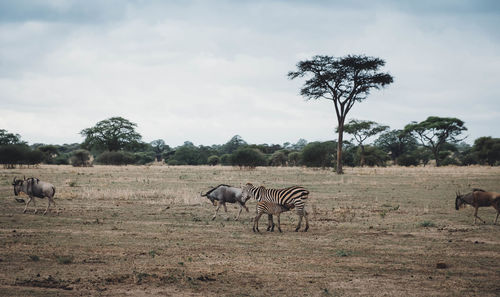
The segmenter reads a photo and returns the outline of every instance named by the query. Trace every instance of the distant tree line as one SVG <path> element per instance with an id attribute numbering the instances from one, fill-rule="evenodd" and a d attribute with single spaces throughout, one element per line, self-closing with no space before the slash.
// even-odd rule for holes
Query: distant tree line
<path id="1" fill-rule="evenodd" d="M 169 165 L 212 165 L 235 166 L 251 168 L 258 166 L 299 166 L 329 168 L 337 166 L 337 151 L 339 147 L 337 141 L 311 142 L 301 139 L 297 143 L 271 144 L 249 144 L 238 135 L 233 136 L 226 144 L 206 146 L 202 145 L 197 146 L 188 140 L 182 145 L 172 148 L 161 139 L 146 143 L 141 141 L 141 135 L 135 131 L 136 124 L 120 117 L 114 117 L 100 122 L 93 127 L 80 131 L 86 140 L 82 143 L 55 145 L 37 143 L 30 146 L 17 135 L 0 128 L 0 164 L 7 168 L 13 168 L 17 165 L 56 164 L 71 164 L 75 166 L 90 166 L 94 164 L 112 165 L 145 164 L 156 162 L 163 162 Z M 406 125 L 404 129 L 394 130 L 371 121 L 351 120 L 343 125 L 344 132 L 353 138 L 342 142 L 342 163 L 347 166 L 385 166 L 390 165 L 411 166 L 426 165 L 433 161 L 437 166 L 454 165 L 471 165 L 475 164 L 495 166 L 500 165 L 500 138 L 482 137 L 475 140 L 472 146 L 464 142 L 460 135 L 466 128 L 461 120 L 454 118 L 430 117 L 420 123 L 414 122 Z"/>

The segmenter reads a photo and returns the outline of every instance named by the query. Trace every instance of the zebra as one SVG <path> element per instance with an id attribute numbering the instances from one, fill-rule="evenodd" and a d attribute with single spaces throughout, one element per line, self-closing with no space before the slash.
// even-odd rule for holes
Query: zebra
<path id="1" fill-rule="evenodd" d="M 261 201 L 257 203 L 257 214 L 254 220 L 253 232 L 259 232 L 258 226 L 258 222 L 262 214 L 277 215 L 278 225 L 278 229 L 281 234 L 282 231 L 280 225 L 280 213 L 288 211 L 294 208 L 295 206 L 294 204 L 290 204 L 282 205 L 267 201 Z M 274 223 L 272 223 L 271 231 L 274 231 Z"/>
<path id="2" fill-rule="evenodd" d="M 301 226 L 302 219 L 304 216 L 306 223 L 306 228 L 302 231 L 307 232 L 309 227 L 308 220 L 308 214 L 305 208 L 305 202 L 309 196 L 309 191 L 302 187 L 298 186 L 294 186 L 282 189 L 267 189 L 263 186 L 255 187 L 251 183 L 247 183 L 242 189 L 242 199 L 247 199 L 251 197 L 255 198 L 258 202 L 263 201 L 267 201 L 282 205 L 286 205 L 293 204 L 296 209 L 296 212 L 299 217 L 299 221 L 295 231 L 297 232 Z M 272 215 L 269 215 L 269 219 L 272 220 Z M 268 231 L 270 227 L 268 226 Z"/>

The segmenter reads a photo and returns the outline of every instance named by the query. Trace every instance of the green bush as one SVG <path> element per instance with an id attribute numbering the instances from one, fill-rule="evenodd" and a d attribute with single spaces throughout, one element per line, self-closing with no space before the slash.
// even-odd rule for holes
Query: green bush
<path id="1" fill-rule="evenodd" d="M 71 164 L 75 167 L 84 167 L 91 166 L 90 157 L 90 152 L 86 150 L 81 149 L 79 150 L 75 150 L 72 155 L 70 159 L 71 160 Z"/>
<path id="2" fill-rule="evenodd" d="M 225 165 L 231 165 L 231 154 L 223 154 L 220 158 L 220 164 Z"/>
<path id="3" fill-rule="evenodd" d="M 231 161 L 232 165 L 236 165 L 240 167 L 245 167 L 254 168 L 257 166 L 263 166 L 267 165 L 267 161 L 265 155 L 257 149 L 247 147 L 241 148 L 240 146 L 231 156 Z"/>
<path id="4" fill-rule="evenodd" d="M 290 152 L 288 156 L 288 165 L 291 166 L 299 166 L 301 163 L 301 153 L 297 152 Z"/>
<path id="5" fill-rule="evenodd" d="M 138 152 L 134 154 L 135 159 L 135 163 L 138 164 L 142 165 L 153 162 L 156 160 L 156 153 L 152 151 L 148 151 L 146 152 Z"/>
<path id="6" fill-rule="evenodd" d="M 220 162 L 220 158 L 218 156 L 214 155 L 213 155 L 209 157 L 208 156 L 207 162 L 209 165 L 214 166 L 219 164 Z"/>
<path id="7" fill-rule="evenodd" d="M 134 154 L 130 153 L 131 152 L 117 151 L 112 151 L 110 152 L 105 152 L 99 155 L 96 159 L 96 163 L 106 165 L 119 165 L 134 164 L 136 160 Z"/>
<path id="8" fill-rule="evenodd" d="M 320 167 L 324 168 L 333 166 L 336 154 L 336 145 L 332 140 L 327 142 L 314 142 L 307 144 L 304 148 L 302 152 L 302 161 L 303 165 L 310 167 Z"/>
<path id="9" fill-rule="evenodd" d="M 286 151 L 280 150 L 273 153 L 270 160 L 270 165 L 273 166 L 286 166 L 287 164 L 288 158 L 285 152 Z"/>

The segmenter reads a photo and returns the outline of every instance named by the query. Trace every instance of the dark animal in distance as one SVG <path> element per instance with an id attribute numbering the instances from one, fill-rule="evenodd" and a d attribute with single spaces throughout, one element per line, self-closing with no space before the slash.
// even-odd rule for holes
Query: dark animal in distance
<path id="1" fill-rule="evenodd" d="M 293 204 L 299 217 L 298 225 L 295 230 L 296 231 L 300 230 L 302 219 L 304 217 L 306 221 L 305 233 L 309 227 L 308 220 L 308 214 L 305 208 L 305 203 L 308 199 L 309 191 L 302 187 L 298 186 L 294 186 L 282 189 L 267 189 L 263 186 L 255 187 L 251 183 L 247 183 L 242 190 L 242 199 L 248 199 L 248 197 L 252 197 L 258 201 L 267 201 L 282 205 Z M 268 215 L 271 222 L 272 220 L 272 215 Z"/>
<path id="2" fill-rule="evenodd" d="M 201 197 L 207 197 L 212 203 L 215 207 L 215 201 L 218 201 L 218 205 L 212 218 L 213 221 L 216 218 L 218 210 L 220 209 L 221 205 L 224 206 L 225 213 L 227 212 L 227 208 L 225 203 L 237 203 L 240 207 L 238 214 L 234 220 L 238 220 L 244 207 L 247 212 L 249 211 L 245 204 L 249 198 L 243 199 L 242 196 L 242 189 L 223 184 L 216 186 L 204 194 L 200 193 Z"/>
<path id="3" fill-rule="evenodd" d="M 495 225 L 500 214 L 500 193 L 492 192 L 488 192 L 481 189 L 473 189 L 470 193 L 462 195 L 457 191 L 456 196 L 455 207 L 457 211 L 462 205 L 467 204 L 471 205 L 475 208 L 474 215 L 474 225 L 477 219 L 481 220 L 483 223 L 487 223 L 477 215 L 479 207 L 486 207 L 491 206 L 495 208 L 497 212 L 496 218 L 494 223 Z"/>
<path id="4" fill-rule="evenodd" d="M 36 214 L 37 210 L 35 201 L 34 197 L 41 198 L 48 197 L 48 204 L 46 209 L 44 215 L 46 214 L 52 202 L 55 207 L 55 201 L 53 200 L 55 193 L 55 187 L 50 183 L 41 181 L 37 178 L 31 178 L 19 180 L 15 176 L 12 184 L 14 187 L 14 193 L 17 197 L 21 191 L 30 196 L 25 206 L 23 213 L 25 213 L 30 202 L 33 201 L 35 209 L 34 213 Z M 20 202 L 25 202 L 21 199 L 15 199 Z"/>
<path id="5" fill-rule="evenodd" d="M 256 212 L 257 212 L 255 219 L 254 218 L 253 232 L 260 232 L 258 228 L 258 222 L 262 214 L 275 215 L 277 216 L 278 228 L 279 232 L 282 232 L 280 225 L 280 213 L 288 211 L 294 208 L 296 206 L 293 204 L 288 204 L 282 205 L 275 203 L 267 201 L 261 201 L 257 203 L 257 208 Z M 273 224 L 270 231 L 274 231 L 274 222 L 271 220 L 270 224 Z"/>

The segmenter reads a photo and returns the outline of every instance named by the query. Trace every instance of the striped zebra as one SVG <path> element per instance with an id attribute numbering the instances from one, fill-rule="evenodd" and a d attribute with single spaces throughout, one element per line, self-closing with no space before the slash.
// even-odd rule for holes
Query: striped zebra
<path id="1" fill-rule="evenodd" d="M 295 231 L 297 232 L 301 226 L 302 218 L 304 217 L 306 222 L 305 233 L 309 227 L 308 220 L 308 214 L 305 208 L 305 202 L 309 196 L 309 191 L 302 187 L 298 186 L 294 186 L 282 189 L 267 189 L 263 186 L 255 187 L 251 183 L 247 183 L 242 189 L 242 199 L 247 199 L 252 197 L 258 201 L 267 201 L 282 205 L 286 205 L 293 204 L 299 217 L 299 221 Z M 268 215 L 271 222 L 272 220 L 272 215 Z"/>
<path id="2" fill-rule="evenodd" d="M 258 223 L 262 214 L 275 215 L 277 216 L 278 225 L 278 229 L 281 234 L 282 231 L 280 225 L 280 213 L 288 211 L 295 207 L 294 204 L 290 204 L 282 205 L 267 201 L 259 201 L 257 204 L 257 214 L 254 220 L 253 232 L 259 232 Z M 271 231 L 274 231 L 274 223 L 272 223 L 272 227 Z"/>

